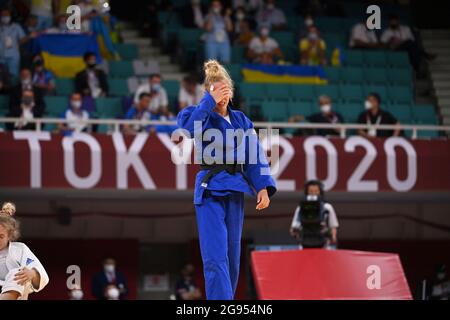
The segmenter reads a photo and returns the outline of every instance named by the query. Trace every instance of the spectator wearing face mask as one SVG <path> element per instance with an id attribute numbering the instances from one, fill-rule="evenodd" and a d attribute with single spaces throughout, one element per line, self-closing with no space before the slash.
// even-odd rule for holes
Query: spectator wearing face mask
<path id="1" fill-rule="evenodd" d="M 175 290 L 176 300 L 198 300 L 202 299 L 202 293 L 198 286 L 194 281 L 194 275 L 195 269 L 192 264 L 188 264 L 183 267 L 181 273 L 181 277 L 176 281 Z"/>
<path id="2" fill-rule="evenodd" d="M 116 264 L 115 260 L 111 258 L 106 258 L 103 263 L 103 270 L 96 274 L 94 276 L 92 280 L 92 293 L 94 297 L 98 300 L 121 300 L 126 298 L 127 294 L 127 283 L 124 275 L 120 271 L 116 270 Z"/>
<path id="3" fill-rule="evenodd" d="M 49 28 L 52 26 L 53 18 L 53 5 L 56 4 L 56 0 L 31 0 L 31 13 L 37 17 L 38 21 L 38 30 L 44 30 Z"/>
<path id="4" fill-rule="evenodd" d="M 97 67 L 97 58 L 95 53 L 91 52 L 87 52 L 84 56 L 84 60 L 86 65 L 86 68 L 78 73 L 75 78 L 75 88 L 77 92 L 81 92 L 85 96 L 89 96 L 95 98 L 102 96 L 106 96 L 109 89 L 107 79 L 105 72 Z"/>
<path id="5" fill-rule="evenodd" d="M 381 101 L 381 97 L 376 93 L 370 93 L 367 97 L 365 104 L 365 111 L 360 114 L 358 118 L 358 123 L 362 124 L 373 125 L 384 125 L 382 124 L 391 125 L 398 125 L 401 123 L 389 112 L 384 110 L 380 108 Z M 366 137 L 383 137 L 398 136 L 401 134 L 401 130 L 399 128 L 394 130 L 381 130 L 373 128 L 369 128 L 368 130 L 358 130 L 360 135 Z"/>
<path id="6" fill-rule="evenodd" d="M 34 32 L 37 32 L 38 30 L 38 18 L 34 15 L 29 15 L 25 21 L 24 26 L 24 32 L 28 35 Z"/>
<path id="7" fill-rule="evenodd" d="M 41 89 L 43 94 L 50 94 L 54 93 L 55 87 L 55 78 L 52 72 L 48 71 L 44 66 L 44 62 L 41 56 L 37 55 L 33 60 L 33 66 L 32 83 L 34 87 Z"/>
<path id="8" fill-rule="evenodd" d="M 387 48 L 393 50 L 401 51 L 405 51 L 408 53 L 410 61 L 415 70 L 418 72 L 422 61 L 425 59 L 433 60 L 435 57 L 435 55 L 427 53 L 423 48 L 419 46 L 409 26 L 403 25 L 401 24 L 397 15 L 391 15 L 389 18 L 389 27 L 382 34 L 380 39 L 383 45 Z"/>
<path id="9" fill-rule="evenodd" d="M 446 265 L 440 265 L 436 270 L 434 278 L 431 283 L 431 287 L 430 300 L 450 300 L 450 279 L 448 275 Z"/>
<path id="10" fill-rule="evenodd" d="M 304 16 L 304 21 L 303 25 L 300 30 L 300 39 L 303 38 L 307 37 L 308 33 L 308 28 L 315 25 L 314 19 L 312 15 L 312 14 L 309 13 Z"/>
<path id="11" fill-rule="evenodd" d="M 34 130 L 37 126 L 29 121 L 37 118 L 41 118 L 44 111 L 45 107 L 43 100 L 36 101 L 32 90 L 27 89 L 23 91 L 21 100 L 17 105 L 13 105 L 10 110 L 9 117 L 20 118 L 20 120 L 13 124 L 7 124 L 7 128 L 10 130 Z"/>
<path id="12" fill-rule="evenodd" d="M 374 30 L 368 29 L 365 22 L 360 22 L 353 26 L 350 33 L 349 46 L 350 48 L 359 49 L 375 49 L 379 47 L 379 44 L 377 36 Z"/>
<path id="13" fill-rule="evenodd" d="M 84 294 L 83 290 L 78 286 L 73 286 L 75 287 L 68 291 L 69 300 L 83 300 Z"/>
<path id="14" fill-rule="evenodd" d="M 19 81 L 16 85 L 11 88 L 10 97 L 10 108 L 15 106 L 20 105 L 24 91 L 29 90 L 33 91 L 34 99 L 40 102 L 43 98 L 44 94 L 43 90 L 33 85 L 33 81 L 32 74 L 31 70 L 27 68 L 23 68 L 20 72 L 20 76 Z"/>
<path id="15" fill-rule="evenodd" d="M 152 74 L 149 78 L 148 82 L 140 85 L 136 91 L 134 98 L 134 104 L 138 104 L 140 95 L 144 92 L 150 94 L 151 99 L 149 101 L 148 109 L 151 111 L 156 111 L 167 108 L 169 103 L 167 93 L 165 89 L 161 84 L 162 79 L 160 74 Z"/>
<path id="16" fill-rule="evenodd" d="M 206 39 L 205 42 L 205 56 L 206 60 L 215 59 L 220 61 L 223 63 L 229 63 L 231 59 L 231 51 L 229 35 L 227 35 L 233 31 L 233 25 L 231 19 L 231 9 L 227 9 L 223 15 L 222 10 L 222 4 L 219 0 L 215 0 L 211 2 L 210 10 L 205 20 Z"/>
<path id="17" fill-rule="evenodd" d="M 306 120 L 311 123 L 339 124 L 344 122 L 343 117 L 339 113 L 334 111 L 332 107 L 332 102 L 331 98 L 325 95 L 321 95 L 319 98 L 319 104 L 320 112 L 314 113 L 307 117 Z M 314 129 L 316 135 L 326 136 L 339 135 L 340 131 L 336 129 Z M 305 119 L 302 115 L 298 116 L 292 116 L 289 120 L 289 122 L 295 122 L 304 121 Z"/>
<path id="18" fill-rule="evenodd" d="M 254 37 L 249 44 L 248 49 L 248 56 L 250 60 L 254 63 L 265 64 L 274 64 L 277 59 L 281 59 L 283 55 L 277 41 L 269 36 L 270 34 L 269 28 L 264 26 L 260 30 L 260 35 Z"/>
<path id="19" fill-rule="evenodd" d="M 178 98 L 179 108 L 180 110 L 188 106 L 197 105 L 199 104 L 204 94 L 204 89 L 202 85 L 198 83 L 196 77 L 192 75 L 185 76 L 180 87 Z"/>
<path id="20" fill-rule="evenodd" d="M 61 14 L 57 16 L 55 20 L 55 25 L 54 23 L 53 27 L 49 28 L 44 32 L 48 33 L 65 33 L 69 32 L 69 29 L 67 27 L 67 20 L 68 16 L 65 14 Z M 70 30 L 70 32 L 77 32 L 77 30 Z"/>
<path id="21" fill-rule="evenodd" d="M 180 15 L 182 23 L 185 28 L 203 28 L 205 21 L 205 14 L 206 10 L 200 0 L 191 0 L 189 4 L 184 7 L 180 12 Z"/>
<path id="22" fill-rule="evenodd" d="M 280 9 L 275 6 L 275 0 L 265 0 L 265 6 L 258 11 L 256 15 L 256 20 L 258 28 L 259 29 L 264 26 L 269 28 L 272 30 L 280 30 L 286 28 L 287 22 L 284 12 Z"/>
<path id="23" fill-rule="evenodd" d="M 31 37 L 35 37 L 37 33 L 33 32 L 27 37 L 24 32 L 20 25 L 11 21 L 11 11 L 8 9 L 0 9 L 0 63 L 6 64 L 10 73 L 14 79 L 17 79 L 19 73 L 20 63 L 20 45 L 26 42 Z"/>
<path id="24" fill-rule="evenodd" d="M 68 109 L 62 113 L 62 118 L 69 121 L 66 123 L 60 123 L 58 129 L 63 134 L 69 134 L 73 132 L 83 132 L 87 131 L 88 127 L 86 122 L 89 118 L 89 113 L 85 110 L 82 109 L 83 102 L 81 94 L 77 93 L 73 93 L 70 98 L 69 105 Z"/>
<path id="25" fill-rule="evenodd" d="M 319 31 L 315 25 L 308 27 L 308 34 L 306 38 L 301 39 L 299 44 L 300 52 L 300 64 L 313 66 L 318 65 L 326 65 L 327 62 L 326 57 L 326 44 L 324 40 L 320 38 Z"/>
<path id="26" fill-rule="evenodd" d="M 125 115 L 125 119 L 130 120 L 137 120 L 146 121 L 151 120 L 152 116 L 149 110 L 148 106 L 151 102 L 151 98 L 150 94 L 146 92 L 142 92 L 139 96 L 137 103 L 135 102 L 130 108 Z M 127 124 L 123 126 L 123 132 L 126 134 L 135 134 L 139 132 L 145 131 L 149 131 L 151 126 L 147 125 L 140 125 L 142 124 L 134 125 L 129 125 Z"/>

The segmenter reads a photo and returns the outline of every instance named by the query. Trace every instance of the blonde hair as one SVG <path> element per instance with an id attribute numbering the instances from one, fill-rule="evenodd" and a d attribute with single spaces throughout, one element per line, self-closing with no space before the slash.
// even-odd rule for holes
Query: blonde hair
<path id="1" fill-rule="evenodd" d="M 18 221 L 14 218 L 14 215 L 16 211 L 16 207 L 14 203 L 10 202 L 6 202 L 2 204 L 2 207 L 0 213 L 0 225 L 3 225 L 6 230 L 7 230 L 9 239 L 11 241 L 16 241 L 20 236 L 20 225 Z"/>
<path id="2" fill-rule="evenodd" d="M 211 84 L 218 82 L 222 82 L 229 86 L 234 94 L 234 84 L 229 74 L 225 68 L 216 60 L 209 60 L 204 63 L 205 78 L 204 82 L 206 90 L 209 92 Z"/>

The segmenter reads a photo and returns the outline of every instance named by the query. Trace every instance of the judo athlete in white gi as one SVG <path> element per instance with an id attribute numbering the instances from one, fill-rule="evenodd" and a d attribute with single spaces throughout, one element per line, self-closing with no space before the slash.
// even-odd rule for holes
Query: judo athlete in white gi
<path id="1" fill-rule="evenodd" d="M 269 206 L 270 198 L 276 191 L 275 183 L 271 176 L 268 162 L 258 140 L 251 121 L 242 112 L 231 109 L 230 104 L 233 93 L 233 83 L 227 71 L 215 60 L 210 60 L 204 64 L 205 74 L 205 94 L 199 105 L 185 108 L 178 115 L 178 124 L 191 138 L 195 137 L 196 154 L 200 149 L 202 162 L 201 168 L 196 178 L 194 200 L 204 273 L 206 294 L 208 300 L 230 300 L 234 298 L 239 274 L 241 237 L 244 217 L 244 192 L 257 197 L 256 210 L 262 210 Z M 254 143 L 258 152 L 258 157 L 251 159 L 251 147 L 240 148 L 251 143 L 247 140 L 236 138 L 224 138 L 230 132 L 252 132 Z M 220 138 L 214 137 L 214 144 L 219 144 L 219 156 L 215 153 L 208 159 L 207 151 L 211 149 L 212 140 L 204 137 L 214 133 L 221 133 Z M 198 131 L 200 125 L 200 142 Z"/>
<path id="2" fill-rule="evenodd" d="M 37 258 L 25 244 L 16 241 L 19 236 L 19 223 L 13 216 L 15 213 L 15 205 L 11 203 L 5 203 L 0 212 L 0 300 L 27 300 L 30 293 L 40 291 L 48 284 L 49 280 L 47 273 Z"/>

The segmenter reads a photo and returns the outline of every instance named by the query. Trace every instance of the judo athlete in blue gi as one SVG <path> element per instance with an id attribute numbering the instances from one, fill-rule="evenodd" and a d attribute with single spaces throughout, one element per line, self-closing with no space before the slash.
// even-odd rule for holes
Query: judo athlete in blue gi
<path id="1" fill-rule="evenodd" d="M 205 94 L 199 105 L 187 107 L 180 112 L 177 119 L 179 127 L 185 130 L 189 136 L 195 138 L 196 154 L 201 154 L 201 168 L 196 178 L 194 199 L 204 273 L 207 300 L 232 300 L 235 294 L 239 274 L 241 237 L 244 217 L 244 193 L 257 196 L 257 211 L 269 207 L 270 198 L 276 191 L 275 183 L 270 174 L 270 168 L 258 140 L 252 123 L 242 112 L 233 110 L 229 106 L 233 93 L 233 82 L 225 69 L 215 59 L 205 63 Z M 253 132 L 253 140 L 238 134 L 230 138 L 229 132 Z M 210 152 L 212 144 L 219 147 Z M 258 146 L 252 149 L 251 140 Z M 258 150 L 256 159 L 252 150 Z"/>

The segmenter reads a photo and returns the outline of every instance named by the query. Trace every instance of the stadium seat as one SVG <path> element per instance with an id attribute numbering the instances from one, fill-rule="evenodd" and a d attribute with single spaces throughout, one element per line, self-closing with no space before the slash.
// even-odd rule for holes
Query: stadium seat
<path id="1" fill-rule="evenodd" d="M 387 63 L 386 59 L 386 55 L 384 51 L 364 51 L 364 61 L 366 65 L 381 67 L 385 67 Z"/>
<path id="2" fill-rule="evenodd" d="M 405 52 L 388 52 L 386 53 L 387 61 L 388 65 L 393 68 L 409 68 L 410 66 L 409 58 L 407 53 Z"/>
<path id="3" fill-rule="evenodd" d="M 365 68 L 364 70 L 365 82 L 374 85 L 372 84 L 380 85 L 384 85 L 388 82 L 389 76 L 388 78 L 388 73 L 385 68 Z"/>
<path id="4" fill-rule="evenodd" d="M 323 32 L 336 32 L 336 30 L 343 30 L 343 21 L 344 19 L 337 17 L 318 17 L 314 20 L 315 24 L 318 28 L 320 30 Z"/>
<path id="5" fill-rule="evenodd" d="M 247 100 L 252 102 L 257 101 L 262 101 L 265 99 L 266 95 L 266 88 L 264 84 L 245 83 L 245 82 L 240 84 L 239 89 L 241 97 L 242 96 Z"/>
<path id="6" fill-rule="evenodd" d="M 339 83 L 341 79 L 340 74 L 340 67 L 333 67 L 328 66 L 324 67 L 325 74 L 327 78 L 329 83 Z"/>
<path id="7" fill-rule="evenodd" d="M 242 69 L 240 64 L 227 64 L 225 67 L 229 73 L 232 79 L 236 82 L 241 82 L 243 77 L 242 74 L 241 69 Z"/>
<path id="8" fill-rule="evenodd" d="M 380 95 L 382 104 L 388 98 L 386 86 L 382 85 L 372 85 L 368 84 L 363 86 L 363 91 L 365 98 L 368 94 L 373 93 L 377 93 Z"/>
<path id="9" fill-rule="evenodd" d="M 318 85 L 314 87 L 315 93 L 315 97 L 317 98 L 321 95 L 326 95 L 330 97 L 333 101 L 334 102 L 338 101 L 340 97 L 338 85 L 328 84 L 330 85 Z"/>
<path id="10" fill-rule="evenodd" d="M 417 123 L 427 124 L 431 124 L 433 125 L 437 124 L 437 117 L 435 109 L 436 108 L 432 105 L 414 105 L 412 108 L 412 114 L 413 120 Z"/>
<path id="11" fill-rule="evenodd" d="M 203 30 L 202 29 L 192 28 L 180 28 L 178 31 L 178 41 L 184 50 L 185 49 L 196 48 L 201 36 L 203 32 Z"/>
<path id="12" fill-rule="evenodd" d="M 9 96 L 7 95 L 0 95 L 0 110 L 9 110 Z"/>
<path id="13" fill-rule="evenodd" d="M 288 117 L 295 115 L 300 115 L 307 116 L 314 112 L 314 104 L 310 102 L 304 101 L 289 101 L 287 105 L 288 113 Z"/>
<path id="14" fill-rule="evenodd" d="M 59 118 L 66 109 L 68 108 L 69 104 L 69 98 L 66 96 L 45 96 L 44 99 L 46 106 L 45 112 L 45 116 L 49 117 L 54 118 L 54 117 Z"/>
<path id="15" fill-rule="evenodd" d="M 288 101 L 290 97 L 290 95 L 289 86 L 288 86 L 284 84 L 267 84 L 266 86 L 267 98 L 273 101 Z"/>
<path id="16" fill-rule="evenodd" d="M 388 106 L 387 110 L 393 114 L 401 123 L 408 124 L 412 123 L 412 118 L 411 109 L 410 105 L 406 104 L 404 105 L 398 104 L 394 104 Z"/>
<path id="17" fill-rule="evenodd" d="M 344 81 L 345 83 L 358 84 L 362 84 L 364 81 L 365 77 L 364 73 L 364 69 L 360 67 L 347 67 L 341 69 L 341 81 Z"/>
<path id="18" fill-rule="evenodd" d="M 311 102 L 315 100 L 316 96 L 314 90 L 315 85 L 299 85 L 294 84 L 290 85 L 290 96 L 292 100 L 303 101 L 307 101 Z"/>
<path id="19" fill-rule="evenodd" d="M 73 79 L 65 78 L 57 78 L 55 79 L 56 89 L 56 94 L 59 95 L 68 95 L 72 94 L 75 90 L 74 81 Z"/>
<path id="20" fill-rule="evenodd" d="M 164 87 L 166 91 L 168 96 L 173 98 L 174 97 L 178 97 L 179 92 L 180 88 L 180 82 L 176 80 L 163 80 L 162 82 L 162 86 Z"/>
<path id="21" fill-rule="evenodd" d="M 397 68 L 395 69 L 391 69 L 388 73 L 389 82 L 396 85 L 407 85 L 411 86 L 412 82 L 412 77 L 411 70 L 408 68 Z"/>
<path id="22" fill-rule="evenodd" d="M 345 63 L 346 65 L 351 66 L 363 66 L 364 64 L 364 60 L 363 51 L 354 49 L 355 50 L 346 50 L 344 55 Z"/>
<path id="23" fill-rule="evenodd" d="M 138 49 L 136 45 L 132 44 L 127 44 L 123 43 L 121 44 L 117 44 L 115 45 L 116 49 L 122 60 L 127 60 L 131 61 L 138 58 Z"/>
<path id="24" fill-rule="evenodd" d="M 413 102 L 412 91 L 410 86 L 389 86 L 387 91 L 389 100 L 397 104 L 399 103 L 410 104 L 410 106 Z"/>
<path id="25" fill-rule="evenodd" d="M 280 47 L 289 46 L 291 46 L 295 44 L 295 37 L 293 32 L 287 31 L 274 31 L 269 35 L 277 41 Z"/>
<path id="26" fill-rule="evenodd" d="M 347 103 L 352 102 L 361 103 L 362 100 L 363 102 L 364 97 L 361 85 L 342 85 L 342 83 L 339 87 L 341 100 L 345 101 Z"/>
<path id="27" fill-rule="evenodd" d="M 340 113 L 347 123 L 356 123 L 358 118 L 359 114 L 364 111 L 364 107 L 362 103 L 341 103 L 335 105 L 335 110 Z"/>
<path id="28" fill-rule="evenodd" d="M 109 91 L 110 95 L 115 96 L 126 96 L 130 94 L 128 87 L 127 79 L 123 78 L 109 78 L 108 81 L 109 87 Z"/>
<path id="29" fill-rule="evenodd" d="M 121 99 L 116 97 L 101 97 L 96 99 L 96 107 L 97 113 L 99 118 L 108 119 L 112 119 L 123 118 L 123 111 L 121 101 Z"/>
<path id="30" fill-rule="evenodd" d="M 266 101 L 262 103 L 262 111 L 264 116 L 266 120 L 271 121 L 287 121 L 288 115 L 287 107 L 287 103 L 283 102 L 278 102 Z"/>
<path id="31" fill-rule="evenodd" d="M 110 61 L 109 64 L 109 75 L 112 77 L 117 77 L 126 78 L 134 75 L 134 72 L 133 65 L 131 61 Z"/>
<path id="32" fill-rule="evenodd" d="M 237 63 L 239 64 L 244 63 L 246 62 L 245 57 L 245 51 L 246 51 L 245 47 L 241 46 L 232 46 L 231 53 L 231 59 L 232 63 Z"/>

